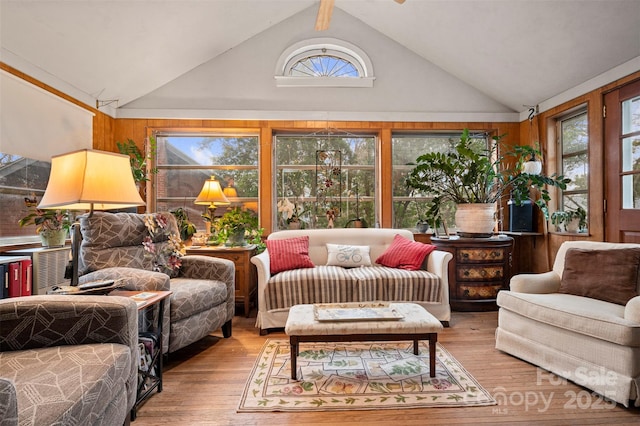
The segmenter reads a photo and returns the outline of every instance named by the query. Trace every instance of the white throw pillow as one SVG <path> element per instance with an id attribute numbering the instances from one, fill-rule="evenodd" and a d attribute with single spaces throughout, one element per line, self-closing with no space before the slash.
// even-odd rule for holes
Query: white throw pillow
<path id="1" fill-rule="evenodd" d="M 333 266 L 350 267 L 371 266 L 370 253 L 370 246 L 356 246 L 332 244 L 326 244 L 328 253 L 328 258 L 327 265 Z"/>

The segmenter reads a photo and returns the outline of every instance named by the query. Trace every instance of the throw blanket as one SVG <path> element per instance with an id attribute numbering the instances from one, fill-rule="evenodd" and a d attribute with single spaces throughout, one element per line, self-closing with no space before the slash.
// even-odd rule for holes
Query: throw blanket
<path id="1" fill-rule="evenodd" d="M 297 304 L 334 303 L 369 301 L 400 301 L 441 302 L 441 283 L 439 277 L 424 270 L 412 271 L 379 266 L 352 268 L 324 265 L 311 268 L 303 268 L 281 272 L 271 277 L 266 287 L 266 305 L 268 310 L 285 309 Z"/>

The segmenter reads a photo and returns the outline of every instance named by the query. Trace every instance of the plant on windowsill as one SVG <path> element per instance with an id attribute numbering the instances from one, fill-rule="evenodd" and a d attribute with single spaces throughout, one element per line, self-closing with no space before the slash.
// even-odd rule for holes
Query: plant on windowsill
<path id="1" fill-rule="evenodd" d="M 346 228 L 353 224 L 353 227 L 358 228 L 367 228 L 368 224 L 364 218 L 360 216 L 359 201 L 360 201 L 358 187 L 356 183 L 355 187 L 355 191 L 356 202 L 355 211 L 356 217 L 347 221 L 344 228 Z M 353 192 L 349 191 L 348 195 L 353 197 Z"/>
<path id="2" fill-rule="evenodd" d="M 233 247 L 236 246 L 244 246 L 248 244 L 256 244 L 258 253 L 264 252 L 265 245 L 262 240 L 263 228 L 259 228 L 258 217 L 253 211 L 239 207 L 234 207 L 226 212 L 218 219 L 212 222 L 216 232 L 218 243 Z"/>
<path id="3" fill-rule="evenodd" d="M 63 246 L 72 224 L 71 217 L 68 210 L 44 210 L 38 209 L 33 205 L 29 205 L 30 213 L 18 221 L 21 227 L 29 225 L 36 225 L 36 233 L 40 235 L 43 247 L 56 247 Z"/>
<path id="4" fill-rule="evenodd" d="M 560 210 L 556 211 L 551 214 L 551 223 L 556 226 L 556 231 L 561 232 L 568 232 L 572 233 L 583 232 L 586 230 L 586 212 L 580 205 L 574 209 Z"/>
<path id="5" fill-rule="evenodd" d="M 285 199 L 278 202 L 277 208 L 279 213 L 281 213 L 283 219 L 289 229 L 299 229 L 303 228 L 303 224 L 302 217 L 306 212 L 301 205 L 298 205 L 297 196 L 295 200 L 292 204 L 287 197 Z"/>

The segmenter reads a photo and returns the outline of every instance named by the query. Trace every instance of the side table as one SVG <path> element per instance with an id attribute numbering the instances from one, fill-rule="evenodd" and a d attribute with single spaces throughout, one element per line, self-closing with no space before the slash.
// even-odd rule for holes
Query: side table
<path id="1" fill-rule="evenodd" d="M 143 318 L 143 323 L 139 325 L 139 336 L 140 354 L 136 400 L 130 414 L 131 422 L 136 419 L 138 409 L 151 395 L 156 388 L 158 393 L 162 391 L 162 345 L 163 341 L 162 334 L 162 329 L 165 300 L 171 295 L 172 291 L 138 291 L 116 290 L 108 294 L 112 296 L 131 297 L 138 305 L 139 318 Z"/>
<path id="2" fill-rule="evenodd" d="M 239 247 L 211 246 L 204 246 L 196 248 L 188 247 L 186 249 L 187 255 L 202 255 L 221 258 L 233 261 L 235 265 L 235 303 L 243 306 L 245 317 L 249 317 L 252 303 L 255 305 L 257 294 L 257 275 L 256 266 L 251 263 L 250 258 L 257 254 L 256 245 L 248 245 Z"/>
<path id="3" fill-rule="evenodd" d="M 445 239 L 432 237 L 430 242 L 440 250 L 453 253 L 453 259 L 449 262 L 448 273 L 451 310 L 460 311 L 482 311 L 497 310 L 496 300 L 497 294 L 500 290 L 509 288 L 509 281 L 511 277 L 513 238 L 504 236 L 488 238 L 467 238 Z"/>

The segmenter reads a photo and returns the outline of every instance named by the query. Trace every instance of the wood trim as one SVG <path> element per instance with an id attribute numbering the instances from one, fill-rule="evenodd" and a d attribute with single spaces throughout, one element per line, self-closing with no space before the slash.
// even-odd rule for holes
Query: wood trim
<path id="1" fill-rule="evenodd" d="M 391 200 L 393 195 L 392 174 L 393 169 L 392 160 L 392 131 L 389 127 L 379 132 L 379 153 L 378 164 L 380 176 L 379 182 L 380 186 L 376 194 L 382 200 Z M 393 209 L 393 202 L 380 203 L 379 217 L 380 225 L 386 228 L 392 227 Z"/>

